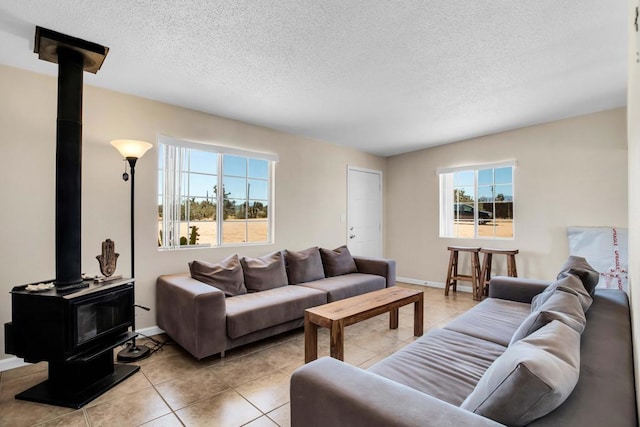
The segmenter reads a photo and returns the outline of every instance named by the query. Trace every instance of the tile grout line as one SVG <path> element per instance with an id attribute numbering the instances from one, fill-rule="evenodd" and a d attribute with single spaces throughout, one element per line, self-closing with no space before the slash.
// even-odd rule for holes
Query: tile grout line
<path id="1" fill-rule="evenodd" d="M 261 415 L 242 425 L 245 425 L 256 420 L 261 417 L 267 415 L 247 399 L 238 391 L 226 381 L 214 372 L 214 374 L 227 388 L 211 395 L 191 402 L 185 406 L 175 410 L 173 408 L 165 399 L 160 392 L 150 380 L 145 376 L 149 381 L 154 389 L 160 396 L 165 403 L 169 407 L 171 411 L 178 419 L 183 426 L 186 426 L 177 413 L 179 411 L 187 408 L 198 403 L 214 397 L 226 392 L 231 391 L 235 392 L 257 410 Z M 277 368 L 276 370 L 270 371 L 265 375 L 252 380 L 247 381 L 237 386 L 238 387 L 253 381 L 263 378 L 272 373 L 278 371 Z M 204 367 L 201 369 L 209 369 L 214 366 L 209 366 L 208 367 Z M 160 384 L 174 380 L 170 379 L 160 383 Z M 240 358 L 250 355 L 248 354 L 238 357 Z"/>
<path id="2" fill-rule="evenodd" d="M 85 425 L 88 427 L 91 427 L 91 425 L 88 414 L 86 410 L 86 405 L 82 408 L 83 416 L 85 421 Z"/>
<path id="3" fill-rule="evenodd" d="M 265 416 L 271 421 L 279 427 L 284 427 L 286 426 L 282 426 L 271 417 L 267 414 L 269 414 L 285 406 L 291 402 L 289 400 L 288 402 L 282 405 L 275 408 L 264 415 Z"/>
<path id="4" fill-rule="evenodd" d="M 153 383 L 151 381 L 144 372 L 141 366 L 140 372 L 147 380 L 151 385 L 151 386 L 158 395 L 169 409 L 170 411 L 169 413 L 174 415 L 178 420 L 181 424 L 182 426 L 186 426 L 185 425 L 182 420 L 174 410 L 172 406 L 167 402 L 165 398 L 156 387 L 157 386 Z M 169 414 L 164 414 L 160 416 L 151 420 L 144 422 L 146 423 L 163 417 Z"/>

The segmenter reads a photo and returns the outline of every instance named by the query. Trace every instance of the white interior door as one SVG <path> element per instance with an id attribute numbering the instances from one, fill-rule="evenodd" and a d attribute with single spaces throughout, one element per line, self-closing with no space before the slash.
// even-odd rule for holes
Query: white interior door
<path id="1" fill-rule="evenodd" d="M 382 172 L 348 167 L 348 208 L 347 234 L 348 248 L 353 255 L 372 257 L 382 257 Z"/>

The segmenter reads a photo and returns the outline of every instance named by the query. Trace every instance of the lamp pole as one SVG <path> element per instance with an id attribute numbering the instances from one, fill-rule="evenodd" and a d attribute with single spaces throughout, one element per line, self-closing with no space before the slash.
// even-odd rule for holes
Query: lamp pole
<path id="1" fill-rule="evenodd" d="M 135 280 L 135 240 L 134 226 L 135 222 L 134 218 L 135 196 L 135 166 L 137 161 L 152 145 L 148 142 L 128 140 L 117 140 L 110 143 L 118 149 L 130 166 L 131 185 L 130 198 L 130 231 L 131 253 L 131 278 Z M 129 362 L 136 361 L 146 357 L 150 354 L 151 349 L 145 345 L 136 345 L 135 306 L 135 282 L 134 284 L 134 301 L 132 309 L 132 331 L 134 335 L 130 343 L 118 353 L 117 357 L 118 361 Z M 129 175 L 125 172 L 122 176 L 124 181 L 129 180 Z"/>
<path id="2" fill-rule="evenodd" d="M 137 161 L 137 157 L 127 157 L 126 159 L 129 163 L 131 175 L 130 207 L 130 233 L 131 255 L 131 277 L 135 279 L 135 257 L 134 255 L 135 249 L 134 238 L 135 240 L 134 225 L 134 204 L 135 196 L 134 198 L 135 184 L 135 166 Z"/>

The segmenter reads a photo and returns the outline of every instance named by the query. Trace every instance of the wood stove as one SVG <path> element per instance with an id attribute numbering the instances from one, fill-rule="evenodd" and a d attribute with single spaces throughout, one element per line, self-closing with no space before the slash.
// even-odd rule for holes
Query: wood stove
<path id="1" fill-rule="evenodd" d="M 87 282 L 84 288 L 62 292 L 55 289 L 35 293 L 26 290 L 27 285 L 17 286 L 11 291 L 12 301 L 12 322 L 5 324 L 5 351 L 32 363 L 49 361 L 49 379 L 15 396 L 19 399 L 77 408 L 87 403 L 139 370 L 137 366 L 113 365 L 113 348 L 130 340 L 134 334 L 129 331 L 133 316 L 133 280 L 123 280 L 103 285 Z"/>
<path id="2" fill-rule="evenodd" d="M 113 348 L 133 339 L 135 332 L 128 332 L 133 323 L 133 279 L 97 284 L 83 280 L 81 272 L 81 187 L 83 71 L 95 73 L 99 70 L 108 52 L 106 47 L 36 26 L 35 49 L 40 59 L 58 64 L 58 109 L 56 141 L 56 269 L 55 288 L 41 293 L 28 292 L 25 285 L 16 287 L 11 291 L 12 305 L 12 322 L 5 324 L 5 352 L 22 357 L 29 362 L 49 361 L 49 379 L 15 396 L 20 399 L 75 408 L 81 407 L 139 370 L 138 366 L 114 365 Z"/>

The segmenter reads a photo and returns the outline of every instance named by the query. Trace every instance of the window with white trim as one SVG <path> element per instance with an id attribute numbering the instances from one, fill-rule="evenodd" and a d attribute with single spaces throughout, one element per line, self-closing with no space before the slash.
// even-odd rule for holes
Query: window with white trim
<path id="1" fill-rule="evenodd" d="M 274 164 L 277 160 L 277 155 L 240 150 L 232 148 L 180 140 L 160 135 L 158 139 L 159 155 L 158 184 L 158 245 L 160 249 L 173 249 L 194 247 L 269 243 L 273 241 L 273 201 L 272 192 Z"/>
<path id="2" fill-rule="evenodd" d="M 513 172 L 516 165 L 516 161 L 509 161 L 500 163 L 463 167 L 438 169 L 440 184 L 440 237 L 474 239 L 514 239 L 514 185 Z"/>

